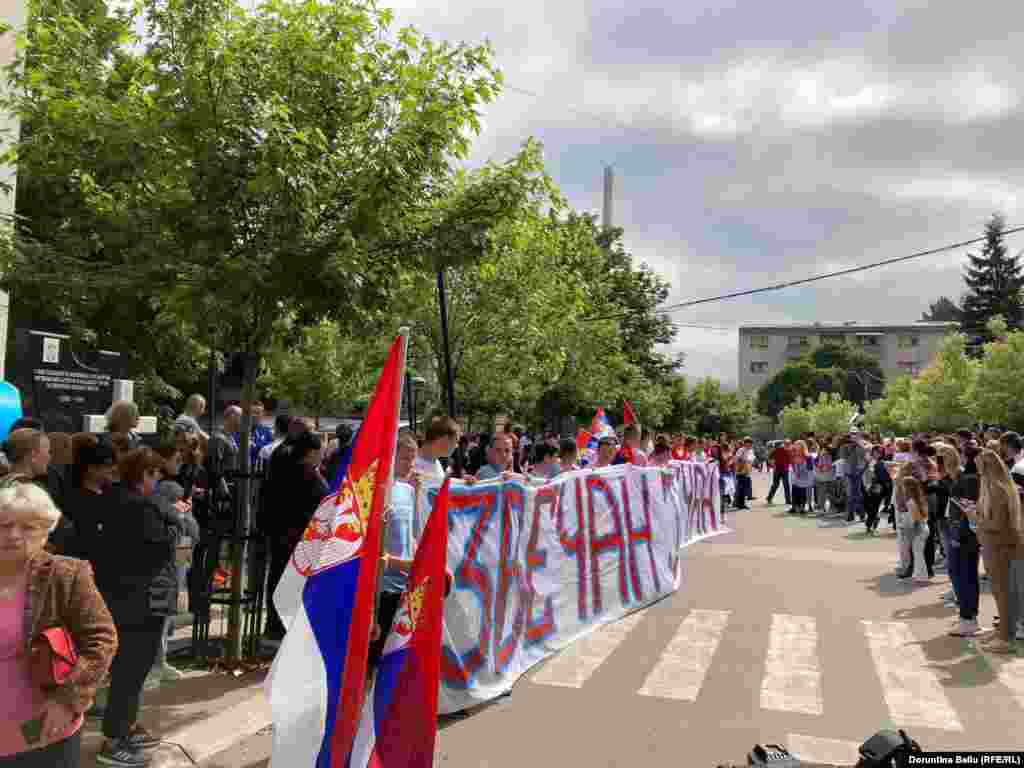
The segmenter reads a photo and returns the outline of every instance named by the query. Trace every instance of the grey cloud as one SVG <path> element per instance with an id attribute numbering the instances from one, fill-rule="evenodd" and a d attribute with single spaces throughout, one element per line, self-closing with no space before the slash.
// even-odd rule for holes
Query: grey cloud
<path id="1" fill-rule="evenodd" d="M 610 0 L 592 2 L 403 0 L 397 16 L 444 40 L 492 40 L 509 85 L 537 92 L 539 97 L 508 92 L 484 114 L 486 129 L 475 146 L 473 162 L 510 155 L 531 134 L 544 140 L 549 165 L 573 206 L 590 210 L 600 203 L 601 163 L 615 161 L 621 183 L 616 212 L 633 252 L 672 281 L 672 301 L 721 294 L 895 256 L 963 239 L 982 230 L 985 219 L 998 207 L 1012 223 L 1024 223 L 1024 172 L 1014 163 L 1024 131 L 1024 48 L 1011 32 L 1024 26 L 1024 4 L 1004 2 L 953 3 L 877 0 L 859 3 L 800 0 L 632 4 L 628 10 Z M 759 297 L 711 304 L 673 315 L 680 321 L 733 326 L 745 322 L 861 319 L 885 321 L 914 320 L 939 295 L 961 293 L 961 252 Z M 685 330 L 674 347 L 689 353 L 687 372 L 694 377 L 710 373 L 735 381 L 735 335 Z"/>

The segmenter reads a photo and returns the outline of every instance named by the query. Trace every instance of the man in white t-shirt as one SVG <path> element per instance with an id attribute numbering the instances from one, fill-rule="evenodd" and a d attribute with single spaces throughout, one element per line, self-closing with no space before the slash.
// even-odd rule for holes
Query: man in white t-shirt
<path id="1" fill-rule="evenodd" d="M 416 473 L 425 479 L 435 479 L 440 480 L 444 478 L 445 472 L 440 460 L 441 458 L 448 459 L 458 446 L 461 430 L 457 422 L 452 418 L 445 416 L 440 416 L 433 419 L 428 426 L 416 460 L 415 469 Z"/>

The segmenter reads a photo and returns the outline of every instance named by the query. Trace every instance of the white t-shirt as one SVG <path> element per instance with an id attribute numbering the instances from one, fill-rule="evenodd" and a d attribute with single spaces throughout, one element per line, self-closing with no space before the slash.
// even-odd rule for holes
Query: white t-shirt
<path id="1" fill-rule="evenodd" d="M 431 479 L 443 480 L 445 476 L 445 472 L 439 460 L 418 456 L 415 465 L 415 471 L 424 478 Z"/>

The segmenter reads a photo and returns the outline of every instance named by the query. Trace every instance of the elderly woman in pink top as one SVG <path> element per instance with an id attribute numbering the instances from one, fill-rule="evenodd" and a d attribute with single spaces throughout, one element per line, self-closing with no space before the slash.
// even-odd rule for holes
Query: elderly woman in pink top
<path id="1" fill-rule="evenodd" d="M 59 521 L 60 513 L 47 493 L 32 483 L 13 482 L 0 489 L 0 691 L 0 764 L 6 768 L 77 768 L 80 763 L 80 731 L 84 712 L 91 706 L 97 686 L 106 673 L 117 648 L 117 638 L 112 618 L 95 585 L 89 563 L 49 554 L 44 550 L 48 535 Z M 79 660 L 59 685 L 34 673 L 30 648 L 43 631 L 53 628 L 65 629 L 77 648 Z"/>

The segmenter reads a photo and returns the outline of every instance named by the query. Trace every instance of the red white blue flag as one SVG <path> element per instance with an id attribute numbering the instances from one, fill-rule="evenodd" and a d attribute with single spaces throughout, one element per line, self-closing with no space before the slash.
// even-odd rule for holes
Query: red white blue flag
<path id="1" fill-rule="evenodd" d="M 392 478 L 405 359 L 405 339 L 401 336 L 394 341 L 339 487 L 321 503 L 293 554 L 290 565 L 272 597 L 288 631 L 272 667 L 267 688 L 275 728 L 271 765 L 275 768 L 343 768 L 347 767 L 363 705 L 381 545 L 383 514 Z"/>
<path id="2" fill-rule="evenodd" d="M 440 671 L 447 553 L 449 480 L 445 479 L 416 551 L 407 589 L 404 593 L 383 650 L 371 695 L 367 697 L 352 757 L 351 768 L 429 768 L 433 767 Z"/>

